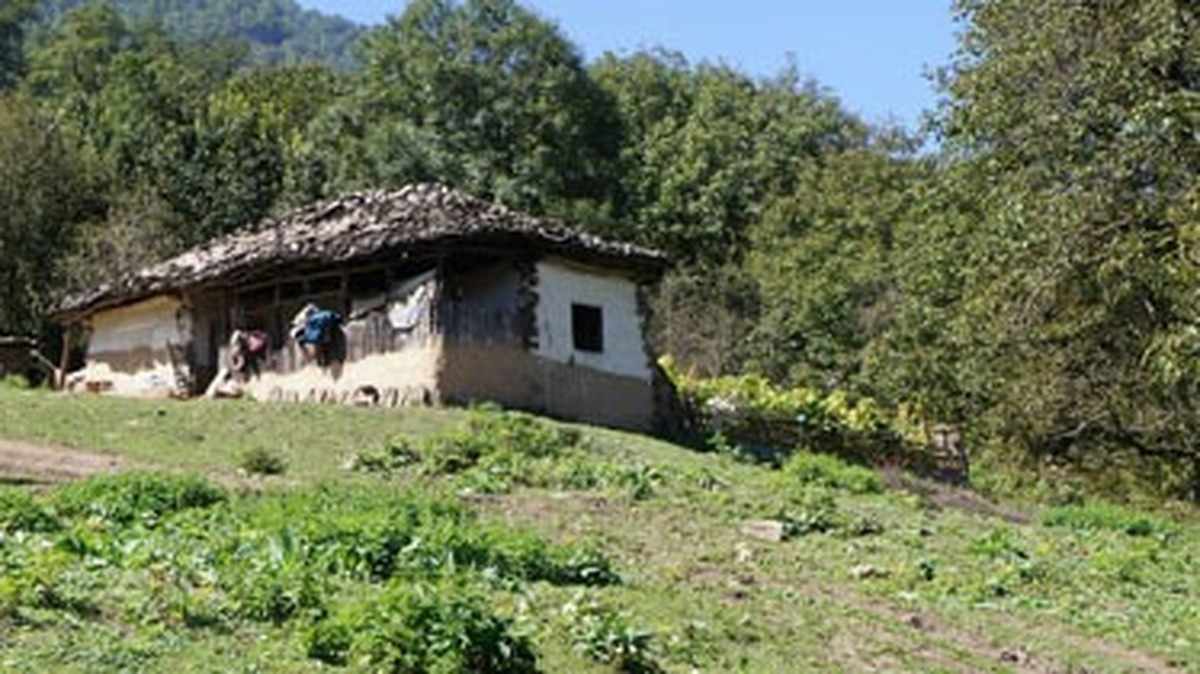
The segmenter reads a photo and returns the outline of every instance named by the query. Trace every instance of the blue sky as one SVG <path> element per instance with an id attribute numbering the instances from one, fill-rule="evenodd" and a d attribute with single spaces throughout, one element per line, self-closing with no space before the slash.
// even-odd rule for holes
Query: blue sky
<path id="1" fill-rule="evenodd" d="M 591 59 L 609 50 L 620 54 L 646 47 L 661 46 L 683 52 L 692 60 L 719 60 L 759 76 L 773 75 L 785 64 L 786 54 L 793 54 L 801 71 L 830 89 L 850 109 L 872 122 L 896 121 L 911 127 L 919 121 L 921 109 L 932 107 L 937 97 L 924 74 L 931 68 L 943 65 L 953 52 L 955 27 L 949 10 L 950 0 L 524 0 L 524 4 L 555 22 Z M 402 10 L 406 0 L 299 0 L 301 5 L 372 24 Z"/>

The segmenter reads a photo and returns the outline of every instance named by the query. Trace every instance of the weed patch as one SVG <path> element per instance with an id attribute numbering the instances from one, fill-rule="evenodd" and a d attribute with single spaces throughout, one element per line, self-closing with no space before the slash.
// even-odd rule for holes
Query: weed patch
<path id="1" fill-rule="evenodd" d="M 834 456 L 806 451 L 798 451 L 784 465 L 781 475 L 781 480 L 785 489 L 790 485 L 814 486 L 845 491 L 854 494 L 875 494 L 883 491 L 883 484 L 879 475 L 873 470 L 850 463 Z"/>
<path id="2" fill-rule="evenodd" d="M 192 508 L 205 508 L 226 500 L 228 496 L 224 490 L 199 477 L 135 472 L 129 472 L 108 476 L 102 476 L 68 486 L 56 492 L 53 502 L 64 515 L 90 517 L 117 524 L 129 524 L 135 521 L 151 523 L 168 514 Z"/>
<path id="3" fill-rule="evenodd" d="M 1110 504 L 1097 503 L 1083 506 L 1061 506 L 1049 510 L 1042 519 L 1043 526 L 1066 528 L 1083 531 L 1094 530 L 1108 530 L 1121 532 L 1133 536 L 1167 535 L 1179 532 L 1179 525 L 1166 519 L 1132 511 Z"/>
<path id="4" fill-rule="evenodd" d="M 151 629 L 190 638 L 203 634 L 235 634 L 260 625 L 303 633 L 302 655 L 329 663 L 395 671 L 533 672 L 537 653 L 528 637 L 516 635 L 494 599 L 536 582 L 569 587 L 612 585 L 621 581 L 607 556 L 586 545 L 552 545 L 537 535 L 483 523 L 451 497 L 363 487 L 325 487 L 278 494 L 236 496 L 195 477 L 134 473 L 94 478 L 46 496 L 15 490 L 0 491 L 0 517 L 13 536 L 0 540 L 0 618 L 50 628 L 106 618 L 134 631 Z"/>
<path id="5" fill-rule="evenodd" d="M 615 490 L 636 501 L 650 498 L 669 480 L 664 470 L 641 463 L 619 464 L 598 459 L 592 455 L 578 429 L 558 427 L 525 414 L 501 411 L 491 407 L 481 407 L 471 411 L 466 423 L 457 429 L 416 440 L 401 438 L 389 442 L 380 450 L 359 452 L 350 463 L 352 470 L 385 475 L 410 468 L 422 476 L 451 478 L 458 489 L 483 494 L 504 494 L 523 487 L 560 489 L 578 491 Z"/>

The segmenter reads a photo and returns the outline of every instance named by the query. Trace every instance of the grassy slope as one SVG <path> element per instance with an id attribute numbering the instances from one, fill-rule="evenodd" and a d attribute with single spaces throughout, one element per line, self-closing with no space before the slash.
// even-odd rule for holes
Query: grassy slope
<path id="1" fill-rule="evenodd" d="M 560 541 L 593 540 L 616 561 L 626 583 L 595 592 L 656 634 L 659 662 L 670 671 L 799 671 L 830 670 L 987 671 L 1026 670 L 1153 671 L 1171 666 L 1200 672 L 1200 528 L 1191 523 L 1167 535 L 1133 536 L 1112 529 L 1087 530 L 1012 523 L 952 509 L 940 510 L 907 493 L 855 494 L 842 490 L 811 490 L 776 473 L 631 435 L 588 429 L 595 454 L 610 461 L 651 467 L 652 496 L 635 500 L 624 487 L 584 493 L 522 488 L 512 494 L 469 498 L 485 518 L 507 521 Z M 140 462 L 225 475 L 234 474 L 241 453 L 265 447 L 288 458 L 288 474 L 264 483 L 293 486 L 328 479 L 363 481 L 391 491 L 406 483 L 438 489 L 429 479 L 400 474 L 389 481 L 347 473 L 339 467 L 361 447 L 375 447 L 397 435 L 439 432 L 462 422 L 461 412 L 432 410 L 376 411 L 237 403 L 158 403 L 96 398 L 65 398 L 0 389 L 0 436 L 130 456 Z M 255 626 L 230 634 L 212 633 L 171 646 L 164 668 L 199 671 L 260 664 L 266 672 L 307 668 L 290 629 Z M 545 671 L 604 671 L 583 661 L 561 637 L 560 611 L 578 590 L 538 584 L 528 595 Z M 28 631 L 8 649 L 3 661 L 59 666 L 62 649 L 95 649 L 107 641 L 101 627 L 76 630 Z M 738 531 L 744 520 L 786 513 L 802 521 L 816 509 L 834 512 L 846 525 L 831 533 L 814 533 L 777 544 L 746 538 Z M 872 577 L 853 579 L 853 568 Z"/>

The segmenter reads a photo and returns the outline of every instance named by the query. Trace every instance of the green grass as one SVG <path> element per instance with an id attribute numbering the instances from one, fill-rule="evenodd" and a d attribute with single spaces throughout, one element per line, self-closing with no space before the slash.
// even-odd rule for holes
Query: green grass
<path id="1" fill-rule="evenodd" d="M 362 638 L 350 649 L 350 670 L 372 668 L 356 659 L 389 647 L 414 614 L 474 635 L 499 623 L 530 646 L 542 671 L 604 672 L 650 664 L 671 671 L 1001 671 L 1031 667 L 1046 671 L 1200 670 L 1200 526 L 1100 504 L 1035 513 L 1023 524 L 936 505 L 947 501 L 887 490 L 875 475 L 825 456 L 801 455 L 779 472 L 616 431 L 528 422 L 526 417 L 422 409 L 391 411 L 218 402 L 161 403 L 0 390 L 0 436 L 122 455 L 139 464 L 233 479 L 248 452 L 266 449 L 288 466 L 282 476 L 255 477 L 250 492 L 234 487 L 222 501 L 183 477 L 151 489 L 134 477 L 52 490 L 9 487 L 0 498 L 0 551 L 8 566 L 10 616 L 0 630 L 0 669 L 7 671 L 295 671 L 319 668 L 308 656 L 319 623 L 336 646 L 340 623 Z M 313 571 L 295 550 L 329 550 L 323 531 L 359 531 L 378 543 L 395 502 L 439 504 L 461 522 L 459 539 L 431 524 L 422 541 L 474 541 L 450 575 L 463 590 L 432 606 L 384 578 Z M 252 580 L 269 568 L 256 560 L 275 559 L 291 570 L 277 584 L 312 582 L 313 603 L 273 621 L 270 608 L 292 605 L 237 595 L 262 583 L 212 580 L 212 574 Z M 766 517 L 785 522 L 789 539 L 774 543 L 745 536 L 742 524 Z M 344 468 L 359 455 L 381 457 L 402 446 L 395 464 L 374 472 Z M 198 621 L 181 620 L 179 597 L 199 595 Z M 267 544 L 290 524 L 297 543 L 289 548 Z M 130 504 L 160 504 L 149 519 L 128 516 Z M 621 582 L 587 583 L 571 563 Z M 436 588 L 448 578 L 437 565 L 420 582 Z M 238 540 L 246 546 L 245 563 L 221 555 Z"/>

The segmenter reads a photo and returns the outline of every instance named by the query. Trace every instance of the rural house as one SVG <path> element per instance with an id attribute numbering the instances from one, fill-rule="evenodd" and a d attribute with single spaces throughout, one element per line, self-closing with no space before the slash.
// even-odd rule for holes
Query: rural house
<path id="1" fill-rule="evenodd" d="M 87 338 L 86 367 L 66 378 L 70 389 L 147 396 L 247 395 L 260 400 L 396 405 L 489 401 L 566 418 L 632 429 L 649 429 L 655 421 L 656 369 L 645 342 L 645 293 L 660 277 L 667 263 L 659 252 L 591 237 L 434 184 L 419 184 L 391 192 L 364 192 L 313 205 L 214 240 L 112 285 L 66 300 L 54 314 L 60 323 L 82 329 Z"/>

